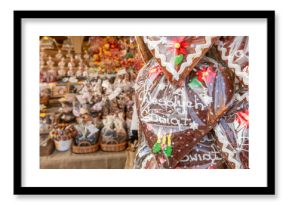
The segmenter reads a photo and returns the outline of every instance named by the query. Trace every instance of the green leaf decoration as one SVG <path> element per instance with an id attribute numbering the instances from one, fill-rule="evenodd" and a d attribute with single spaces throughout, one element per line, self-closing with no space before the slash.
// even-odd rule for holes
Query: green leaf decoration
<path id="1" fill-rule="evenodd" d="M 172 146 L 168 146 L 170 145 L 166 146 L 166 148 L 164 150 L 164 154 L 168 157 L 170 157 L 172 154 L 173 149 Z"/>
<path id="2" fill-rule="evenodd" d="M 161 143 L 156 142 L 153 146 L 153 153 L 157 153 L 160 152 L 162 148 L 161 147 Z"/>
<path id="3" fill-rule="evenodd" d="M 127 58 L 133 58 L 134 57 L 132 53 L 126 53 L 126 54 L 125 58 L 129 59 Z"/>
<path id="4" fill-rule="evenodd" d="M 202 83 L 196 78 L 198 77 L 194 77 L 189 83 L 190 84 L 188 84 L 191 89 L 193 89 L 195 87 L 201 87 L 202 85 Z"/>
<path id="5" fill-rule="evenodd" d="M 178 65 L 181 63 L 184 57 L 184 56 L 185 55 L 181 54 L 175 57 L 175 64 Z"/>

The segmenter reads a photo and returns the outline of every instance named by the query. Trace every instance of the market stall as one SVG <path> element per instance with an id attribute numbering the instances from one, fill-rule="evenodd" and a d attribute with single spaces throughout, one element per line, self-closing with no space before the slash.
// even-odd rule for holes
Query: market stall
<path id="1" fill-rule="evenodd" d="M 249 168 L 248 159 L 249 144 L 248 103 L 248 37 L 190 36 L 169 37 L 155 36 L 133 37 L 111 36 L 70 36 L 66 37 L 40 37 L 40 168 L 47 169 L 114 169 L 133 168 L 142 169 L 155 168 L 222 169 Z"/>
<path id="2" fill-rule="evenodd" d="M 126 151 L 128 144 L 138 137 L 130 130 L 133 111 L 134 83 L 138 70 L 143 66 L 143 62 L 138 52 L 134 37 L 79 37 L 75 36 L 59 38 L 57 42 L 54 37 L 41 37 L 40 42 L 40 152 L 40 168 L 124 168 L 126 160 Z"/>

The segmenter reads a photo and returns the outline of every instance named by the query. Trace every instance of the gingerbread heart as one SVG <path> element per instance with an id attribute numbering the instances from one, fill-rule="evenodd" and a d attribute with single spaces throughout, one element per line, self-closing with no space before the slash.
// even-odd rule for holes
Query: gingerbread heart
<path id="1" fill-rule="evenodd" d="M 193 68 L 200 60 L 209 49 L 213 45 L 217 38 L 218 37 L 212 36 L 166 36 L 144 36 L 143 38 L 149 49 L 160 65 L 168 80 L 172 83 L 177 85 L 181 85 L 186 76 L 191 72 Z"/>
<path id="2" fill-rule="evenodd" d="M 226 68 L 219 64 L 213 59 L 204 57 L 179 86 L 170 83 L 164 75 L 159 64 L 154 58 L 139 72 L 135 86 L 136 92 L 136 102 L 141 129 L 144 133 L 147 142 L 161 167 L 174 168 L 180 160 L 191 151 L 192 147 L 198 143 L 202 137 L 208 133 L 216 124 L 219 119 L 230 107 L 234 93 L 234 74 L 230 69 Z"/>
<path id="3" fill-rule="evenodd" d="M 249 61 L 249 51 L 248 46 L 249 40 L 248 36 L 222 36 L 224 37 L 220 37 L 218 41 L 216 42 L 217 48 L 220 54 L 220 58 L 224 61 L 229 68 L 233 69 L 237 77 L 241 84 L 241 87 L 248 87 L 249 81 L 248 83 L 248 79 L 249 73 L 248 75 Z"/>
<path id="4" fill-rule="evenodd" d="M 233 169 L 249 169 L 249 124 L 248 117 L 249 119 L 248 102 L 248 93 L 246 93 L 241 96 L 237 93 L 236 96 L 235 105 L 231 109 L 220 121 L 214 129 L 217 137 L 216 144 L 229 167 Z"/>

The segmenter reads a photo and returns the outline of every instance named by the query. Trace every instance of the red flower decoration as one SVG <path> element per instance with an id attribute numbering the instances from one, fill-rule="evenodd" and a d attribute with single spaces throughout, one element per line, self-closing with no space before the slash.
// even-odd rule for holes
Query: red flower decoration
<path id="1" fill-rule="evenodd" d="M 177 55 L 181 54 L 186 55 L 187 53 L 186 49 L 188 45 L 187 41 L 186 43 L 185 41 L 185 37 L 174 37 L 172 40 L 172 46 L 168 49 L 173 52 Z"/>
<path id="2" fill-rule="evenodd" d="M 245 127 L 249 127 L 249 111 L 247 110 L 243 111 L 240 111 L 236 113 L 237 116 L 236 121 L 241 125 L 245 125 Z"/>
<path id="3" fill-rule="evenodd" d="M 207 67 L 203 66 L 198 72 L 197 70 L 197 76 L 199 81 L 201 82 L 202 81 L 206 81 L 204 82 L 209 83 L 213 80 L 212 79 L 216 77 L 216 73 L 214 72 L 212 67 L 211 66 Z"/>

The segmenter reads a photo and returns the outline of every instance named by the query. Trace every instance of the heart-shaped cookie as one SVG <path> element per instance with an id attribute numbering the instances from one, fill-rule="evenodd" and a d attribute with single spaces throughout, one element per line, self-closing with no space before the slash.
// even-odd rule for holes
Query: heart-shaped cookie
<path id="1" fill-rule="evenodd" d="M 223 157 L 230 168 L 235 169 L 249 169 L 249 122 L 248 117 L 249 119 L 248 102 L 248 93 L 246 93 L 241 96 L 237 93 L 235 104 L 231 109 L 220 121 L 214 129 L 217 137 L 216 143 Z"/>
<path id="2" fill-rule="evenodd" d="M 241 86 L 244 87 L 248 87 L 249 81 L 248 83 L 248 79 L 249 73 L 248 75 L 249 63 L 249 40 L 248 36 L 222 36 L 216 41 L 217 49 L 220 54 L 220 58 L 224 61 L 229 68 L 233 69 L 235 73 L 238 80 L 242 83 Z"/>
<path id="3" fill-rule="evenodd" d="M 228 109 L 231 104 L 234 93 L 234 74 L 230 69 L 223 67 L 214 60 L 210 58 L 204 57 L 190 74 L 185 79 L 180 86 L 172 85 L 163 74 L 162 69 L 159 64 L 154 58 L 139 72 L 135 86 L 136 92 L 136 102 L 140 124 L 145 137 L 148 144 L 160 165 L 167 168 L 174 168 L 180 160 L 191 151 L 192 147 L 198 143 L 202 137 L 208 133 L 216 124 L 219 119 Z"/>
<path id="4" fill-rule="evenodd" d="M 150 36 L 144 36 L 143 38 L 149 49 L 160 65 L 168 80 L 172 83 L 177 85 L 181 85 L 184 79 L 190 72 L 193 68 L 200 60 L 208 50 L 214 43 L 218 37 L 212 36 Z"/>

